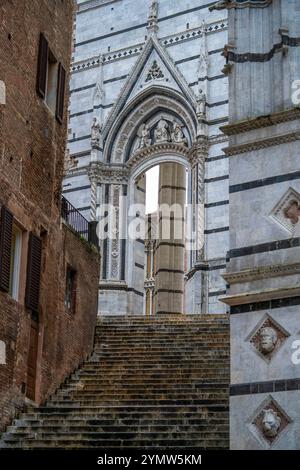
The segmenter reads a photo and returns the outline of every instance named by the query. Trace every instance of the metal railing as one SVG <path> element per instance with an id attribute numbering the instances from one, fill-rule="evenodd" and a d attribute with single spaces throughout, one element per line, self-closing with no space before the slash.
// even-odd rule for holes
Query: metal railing
<path id="1" fill-rule="evenodd" d="M 83 217 L 81 213 L 64 197 L 62 195 L 61 204 L 61 216 L 70 227 L 76 231 L 79 235 L 83 237 L 88 241 L 89 239 L 89 224 L 88 220 Z"/>

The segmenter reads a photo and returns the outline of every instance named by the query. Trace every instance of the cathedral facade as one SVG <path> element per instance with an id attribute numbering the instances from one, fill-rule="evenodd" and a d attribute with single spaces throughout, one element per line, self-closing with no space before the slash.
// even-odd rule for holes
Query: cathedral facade
<path id="1" fill-rule="evenodd" d="M 296 98 L 295 87 L 298 81 L 300 13 L 297 0 L 247 0 L 208 2 L 203 0 L 144 2 L 133 0 L 78 0 L 71 86 L 69 137 L 69 152 L 74 164 L 65 181 L 64 194 L 92 223 L 104 219 L 104 233 L 111 235 L 100 239 L 102 257 L 99 296 L 100 315 L 203 314 L 231 313 L 231 385 L 230 389 L 231 449 L 296 449 L 300 423 L 298 411 L 300 376 L 297 352 L 299 321 L 299 223 L 300 192 L 298 155 L 299 151 L 299 103 Z M 145 233 L 131 238 L 129 227 L 133 219 L 144 220 L 146 215 L 136 207 L 145 203 L 146 172 L 158 164 L 160 168 L 158 204 L 189 206 L 189 212 L 164 216 L 160 210 L 154 216 L 157 235 L 155 241 Z M 166 220 L 172 225 L 177 221 L 189 229 L 180 235 L 164 237 L 162 231 Z"/>
<path id="2" fill-rule="evenodd" d="M 178 313 L 225 313 L 227 308 L 218 298 L 225 293 L 226 283 L 221 275 L 226 269 L 226 253 L 229 248 L 228 197 L 228 158 L 223 151 L 228 139 L 218 128 L 228 122 L 228 89 L 225 60 L 221 53 L 227 40 L 227 11 L 210 12 L 205 1 L 195 1 L 187 6 L 185 1 L 139 2 L 126 0 L 114 1 L 79 2 L 76 23 L 76 37 L 72 69 L 69 138 L 70 156 L 78 163 L 65 180 L 64 194 L 88 219 L 98 220 L 102 217 L 104 204 L 111 204 L 117 214 L 116 228 L 111 227 L 109 218 L 107 231 L 114 234 L 101 242 L 102 252 L 101 280 L 99 294 L 99 313 L 104 314 L 143 314 L 149 307 L 146 300 L 149 289 L 153 292 L 156 313 L 163 310 Z M 130 237 L 129 223 L 138 215 L 144 221 L 142 210 L 135 210 L 133 206 L 145 203 L 145 172 L 156 165 L 160 165 L 160 202 L 171 205 L 180 200 L 182 208 L 186 197 L 190 213 L 180 215 L 188 221 L 192 239 L 189 245 L 180 235 L 169 245 L 157 244 L 157 278 L 145 284 L 147 242 L 144 235 Z M 175 306 L 165 305 L 173 292 Z"/>

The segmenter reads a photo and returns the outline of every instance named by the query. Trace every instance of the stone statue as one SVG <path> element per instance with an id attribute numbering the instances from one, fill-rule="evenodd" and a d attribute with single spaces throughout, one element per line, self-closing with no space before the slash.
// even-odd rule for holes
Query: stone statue
<path id="1" fill-rule="evenodd" d="M 182 131 L 182 126 L 176 122 L 174 120 L 173 125 L 173 127 L 171 137 L 173 142 L 176 143 L 180 144 L 187 145 L 187 140 L 184 135 Z"/>
<path id="2" fill-rule="evenodd" d="M 153 18 L 157 18 L 158 14 L 158 3 L 157 1 L 153 1 L 151 5 L 149 13 L 149 17 L 150 19 Z"/>
<path id="3" fill-rule="evenodd" d="M 259 347 L 261 352 L 266 355 L 272 353 L 275 348 L 278 340 L 278 336 L 276 331 L 274 328 L 270 327 L 264 327 L 260 330 L 259 335 Z"/>
<path id="4" fill-rule="evenodd" d="M 169 136 L 168 127 L 168 123 L 163 119 L 161 119 L 158 124 L 156 129 L 155 130 L 154 135 L 155 139 L 155 143 L 169 142 Z"/>
<path id="5" fill-rule="evenodd" d="M 98 117 L 94 117 L 91 129 L 91 142 L 92 146 L 100 146 L 101 134 L 102 127 L 99 122 L 97 118 Z"/>
<path id="6" fill-rule="evenodd" d="M 206 96 L 202 89 L 200 90 L 196 99 L 197 99 L 197 106 L 196 110 L 198 118 L 199 119 L 203 119 L 206 115 Z"/>
<path id="7" fill-rule="evenodd" d="M 271 409 L 264 409 L 263 412 L 264 413 L 262 421 L 262 429 L 265 436 L 269 438 L 273 438 L 277 436 L 280 428 L 281 423 L 281 419 L 277 412 L 270 408 Z"/>
<path id="8" fill-rule="evenodd" d="M 150 132 L 147 124 L 142 124 L 142 125 L 139 130 L 138 135 L 139 139 L 139 143 L 138 147 L 139 149 L 150 146 L 151 144 Z"/>

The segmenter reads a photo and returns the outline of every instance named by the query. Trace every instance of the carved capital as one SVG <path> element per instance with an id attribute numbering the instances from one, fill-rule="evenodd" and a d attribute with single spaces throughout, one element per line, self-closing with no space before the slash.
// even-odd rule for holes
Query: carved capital
<path id="1" fill-rule="evenodd" d="M 101 162 L 95 162 L 91 163 L 88 171 L 89 177 L 91 181 L 96 179 L 98 183 L 103 184 L 127 184 L 129 175 L 128 169 L 124 166 L 117 166 L 113 165 L 105 164 Z"/>

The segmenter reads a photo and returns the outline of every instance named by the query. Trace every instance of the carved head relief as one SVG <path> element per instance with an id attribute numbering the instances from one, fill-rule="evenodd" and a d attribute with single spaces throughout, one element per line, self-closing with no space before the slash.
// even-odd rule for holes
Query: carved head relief
<path id="1" fill-rule="evenodd" d="M 260 341 L 259 345 L 261 350 L 263 354 L 268 354 L 272 352 L 275 348 L 276 344 L 278 340 L 278 336 L 276 331 L 274 328 L 270 327 L 264 327 L 260 330 L 259 335 Z"/>
<path id="2" fill-rule="evenodd" d="M 269 362 L 284 342 L 290 334 L 282 327 L 271 317 L 268 314 L 262 321 L 257 325 L 254 331 L 250 335 L 248 339 L 250 343 L 257 353 L 264 359 Z"/>
<path id="3" fill-rule="evenodd" d="M 288 425 L 291 421 L 290 417 L 288 416 L 278 403 L 274 400 L 272 396 L 268 396 L 264 401 L 254 415 L 254 418 L 252 418 L 252 432 L 261 440 L 262 440 L 270 446 L 281 436 L 282 432 Z"/>
<path id="4" fill-rule="evenodd" d="M 285 193 L 271 212 L 270 216 L 274 221 L 278 223 L 283 227 L 291 234 L 293 234 L 298 226 L 300 218 L 300 195 L 297 191 L 290 187 L 286 193 Z"/>
<path id="5" fill-rule="evenodd" d="M 295 225 L 298 223 L 300 216 L 300 203 L 296 200 L 291 200 L 283 211 L 286 218 L 290 220 L 293 225 Z"/>
<path id="6" fill-rule="evenodd" d="M 281 423 L 281 419 L 279 415 L 276 411 L 271 408 L 269 408 L 262 411 L 263 415 L 262 420 L 262 430 L 264 434 L 267 438 L 275 438 L 278 434 Z"/>

